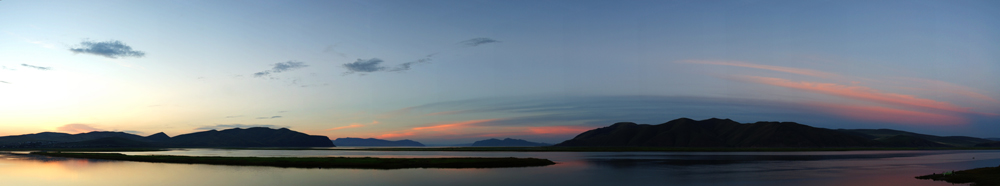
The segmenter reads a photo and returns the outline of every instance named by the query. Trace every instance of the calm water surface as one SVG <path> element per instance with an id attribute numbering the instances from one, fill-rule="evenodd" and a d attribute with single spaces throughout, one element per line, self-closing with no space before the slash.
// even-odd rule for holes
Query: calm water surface
<path id="1" fill-rule="evenodd" d="M 24 156 L 0 154 L 0 185 L 266 185 L 919 185 L 954 185 L 949 183 L 915 179 L 912 177 L 931 173 L 1000 165 L 1000 151 L 859 151 L 837 152 L 430 152 L 311 150 L 232 150 L 210 149 L 177 149 L 172 151 L 150 152 L 123 152 L 127 154 L 159 154 L 205 156 L 325 157 L 330 156 L 365 157 L 533 157 L 551 159 L 559 164 L 542 167 L 485 169 L 410 169 L 388 170 L 350 169 L 314 169 L 150 163 Z"/>

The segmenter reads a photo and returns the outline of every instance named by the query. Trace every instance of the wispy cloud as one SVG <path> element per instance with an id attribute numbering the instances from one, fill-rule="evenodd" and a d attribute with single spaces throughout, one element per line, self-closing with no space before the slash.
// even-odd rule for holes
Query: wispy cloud
<path id="1" fill-rule="evenodd" d="M 244 117 L 244 115 L 233 115 L 229 116 L 224 117 L 226 118 L 233 118 Z"/>
<path id="2" fill-rule="evenodd" d="M 354 128 L 362 127 L 365 125 L 359 124 L 353 124 L 346 126 L 336 127 L 328 129 L 326 129 L 326 131 L 339 130 L 343 129 Z"/>
<path id="3" fill-rule="evenodd" d="M 336 127 L 324 130 L 327 131 L 329 131 L 345 129 L 352 128 L 357 128 L 367 126 L 365 125 L 367 124 L 353 123 L 347 126 Z M 376 120 L 368 124 L 367 125 L 373 125 L 378 124 L 380 123 Z"/>
<path id="4" fill-rule="evenodd" d="M 221 129 L 240 128 L 249 128 L 256 127 L 277 128 L 289 128 L 287 127 L 282 127 L 274 125 L 249 124 L 217 124 L 219 125 L 209 126 L 205 126 L 194 129 L 197 130 L 216 130 Z"/>
<path id="5" fill-rule="evenodd" d="M 532 134 L 579 134 L 586 131 L 591 130 L 596 128 L 594 127 L 578 126 L 543 126 L 539 127 L 527 127 L 526 130 Z"/>
<path id="6" fill-rule="evenodd" d="M 67 124 L 57 128 L 57 132 L 58 131 L 70 133 L 83 133 L 95 131 L 104 131 L 103 129 L 99 129 L 88 125 L 86 124 Z"/>
<path id="7" fill-rule="evenodd" d="M 702 64 L 731 66 L 751 68 L 767 70 L 783 72 L 802 75 L 818 77 L 826 78 L 830 78 L 840 76 L 836 74 L 815 70 L 798 68 L 764 65 L 751 63 L 739 61 L 723 61 L 701 60 L 682 60 L 681 63 Z"/>
<path id="8" fill-rule="evenodd" d="M 435 125 L 431 126 L 423 127 L 416 127 L 411 129 L 414 130 L 424 130 L 437 131 L 450 130 L 458 128 L 463 128 L 468 126 L 471 125 L 488 122 L 495 121 L 499 119 L 484 119 L 482 120 L 471 120 L 452 123 Z"/>
<path id="9" fill-rule="evenodd" d="M 269 117 L 258 117 L 255 119 L 273 119 L 282 118 L 282 116 L 273 116 Z"/>
<path id="10" fill-rule="evenodd" d="M 269 70 L 267 70 L 259 72 L 253 74 L 254 77 L 261 77 L 269 75 L 275 73 L 279 73 L 292 70 L 297 69 L 308 67 L 304 62 L 294 61 L 286 61 L 288 62 L 284 62 L 272 64 L 272 68 Z"/>
<path id="11" fill-rule="evenodd" d="M 497 43 L 501 41 L 496 40 L 489 38 L 481 37 L 479 38 L 475 38 L 459 42 L 459 44 L 460 44 L 471 47 L 492 43 Z"/>
<path id="12" fill-rule="evenodd" d="M 827 83 L 800 81 L 794 81 L 778 78 L 751 76 L 742 76 L 739 80 L 763 84 L 802 90 L 831 95 L 890 104 L 916 107 L 936 109 L 956 112 L 971 113 L 968 108 L 959 107 L 950 103 L 921 98 L 911 95 L 888 93 L 868 87 L 858 86 L 850 86 L 831 83 Z"/>
<path id="13" fill-rule="evenodd" d="M 37 66 L 26 64 L 20 64 L 23 66 L 36 69 L 41 70 L 50 70 L 53 68 L 49 67 L 45 67 Z"/>
<path id="14" fill-rule="evenodd" d="M 919 91 L 924 91 L 945 92 L 951 94 L 990 102 L 995 103 L 1000 103 L 999 101 L 989 96 L 977 92 L 980 91 L 970 87 L 969 87 L 943 81 L 926 79 L 916 78 L 908 78 L 904 77 L 899 79 L 906 81 L 915 82 L 929 88 L 920 88 Z"/>
<path id="15" fill-rule="evenodd" d="M 120 57 L 145 57 L 145 52 L 133 50 L 131 47 L 120 41 L 116 40 L 109 40 L 107 41 L 100 42 L 84 41 L 80 43 L 81 47 L 77 48 L 70 48 L 69 50 L 75 53 L 84 53 L 97 55 L 106 57 L 114 59 Z"/>
<path id="16" fill-rule="evenodd" d="M 12 84 L 10 82 L 4 81 L 0 81 L 0 83 L 8 84 Z"/>
<path id="17" fill-rule="evenodd" d="M 962 117 L 953 115 L 906 110 L 883 107 L 875 106 L 849 105 L 826 103 L 808 103 L 819 110 L 845 117 L 859 120 L 903 124 L 936 125 L 951 125 L 964 124 L 969 121 Z"/>

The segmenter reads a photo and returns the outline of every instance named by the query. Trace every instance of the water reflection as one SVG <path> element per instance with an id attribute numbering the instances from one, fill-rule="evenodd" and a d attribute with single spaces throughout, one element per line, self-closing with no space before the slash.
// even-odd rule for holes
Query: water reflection
<path id="1" fill-rule="evenodd" d="M 688 166 L 711 165 L 725 165 L 730 164 L 753 163 L 772 161 L 809 161 L 832 160 L 857 159 L 873 159 L 903 157 L 910 157 L 945 153 L 943 152 L 891 152 L 889 153 L 867 154 L 622 154 L 590 156 L 585 159 L 588 162 L 600 166 L 608 166 L 614 168 L 629 168 L 639 166 Z"/>
<path id="2" fill-rule="evenodd" d="M 685 152 L 396 152 L 312 150 L 308 151 L 261 151 L 239 150 L 188 149 L 162 152 L 129 152 L 143 153 L 199 155 L 261 156 L 384 156 L 427 157 L 440 156 L 535 157 L 553 159 L 558 165 L 542 167 L 487 169 L 413 169 L 391 170 L 317 169 L 200 165 L 93 160 L 36 156 L 20 156 L 0 154 L 0 185 L 259 185 L 665 185 L 928 185 L 953 185 L 948 183 L 913 179 L 918 175 L 949 170 L 957 170 L 997 165 L 1000 161 L 1000 151 L 862 151 L 840 152 L 710 152 L 703 153 Z"/>

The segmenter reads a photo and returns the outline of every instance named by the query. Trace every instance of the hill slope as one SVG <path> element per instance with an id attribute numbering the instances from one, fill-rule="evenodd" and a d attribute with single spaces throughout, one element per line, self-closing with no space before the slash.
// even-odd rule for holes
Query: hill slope
<path id="1" fill-rule="evenodd" d="M 236 128 L 219 131 L 215 130 L 205 131 L 179 135 L 167 140 L 165 144 L 169 146 L 182 147 L 334 147 L 333 143 L 325 136 L 311 136 L 303 133 L 290 130 L 286 128 L 276 129 L 272 129 L 264 127 L 254 127 L 245 129 Z"/>
<path id="2" fill-rule="evenodd" d="M 991 142 L 991 140 L 979 138 L 963 136 L 938 136 L 888 129 L 836 129 L 839 131 L 865 137 L 874 140 L 884 141 L 895 136 L 908 136 L 940 144 L 937 146 L 944 147 L 952 146 L 959 147 L 970 147 L 984 143 Z"/>
<path id="3" fill-rule="evenodd" d="M 613 125 L 584 132 L 574 138 L 555 145 L 556 146 L 635 146 L 658 147 L 872 147 L 885 146 L 883 143 L 855 135 L 851 135 L 833 130 L 813 127 L 792 122 L 759 122 L 751 124 L 743 124 L 727 119 L 718 119 L 714 118 L 700 121 L 685 118 L 681 118 L 657 125 L 639 124 L 628 122 L 620 122 Z"/>

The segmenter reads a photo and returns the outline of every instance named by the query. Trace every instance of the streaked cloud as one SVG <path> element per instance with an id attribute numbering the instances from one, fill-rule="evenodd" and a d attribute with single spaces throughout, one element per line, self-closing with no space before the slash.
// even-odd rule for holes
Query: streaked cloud
<path id="1" fill-rule="evenodd" d="M 981 91 L 973 88 L 943 81 L 908 77 L 898 78 L 906 81 L 915 82 L 921 84 L 922 86 L 927 88 L 917 88 L 921 91 L 936 92 L 943 92 L 954 95 L 971 98 L 994 103 L 1000 103 L 999 101 L 989 96 L 979 93 Z"/>
<path id="2" fill-rule="evenodd" d="M 802 75 L 818 77 L 826 78 L 830 78 L 840 76 L 837 74 L 820 71 L 815 70 L 798 68 L 764 65 L 745 62 L 739 61 L 723 61 L 701 60 L 682 60 L 681 63 L 702 64 L 731 66 L 751 68 L 767 70 L 783 72 Z"/>
<path id="3" fill-rule="evenodd" d="M 460 44 L 471 47 L 492 43 L 496 43 L 501 42 L 490 38 L 481 37 L 479 38 L 475 38 L 459 42 L 459 44 Z"/>
<path id="4" fill-rule="evenodd" d="M 255 119 L 273 119 L 282 118 L 282 116 L 273 116 L 269 117 L 258 117 Z"/>
<path id="5" fill-rule="evenodd" d="M 363 127 L 367 125 L 373 125 L 378 124 L 380 123 L 376 120 L 368 124 L 354 123 L 351 124 L 346 126 L 336 127 L 324 130 L 327 131 L 339 130 L 343 129 L 356 128 Z"/>
<path id="6" fill-rule="evenodd" d="M 872 121 L 902 124 L 937 125 L 955 125 L 968 123 L 968 120 L 963 117 L 954 115 L 915 111 L 876 106 L 853 105 L 849 105 L 826 103 L 808 103 L 820 110 L 853 119 L 867 121 Z"/>
<path id="7" fill-rule="evenodd" d="M 435 125 L 431 126 L 423 127 L 416 127 L 411 129 L 414 130 L 426 130 L 437 131 L 450 130 L 458 128 L 463 128 L 468 126 L 471 125 L 488 122 L 495 121 L 499 120 L 497 119 L 484 119 L 480 120 L 471 120 L 452 123 Z"/>
<path id="8" fill-rule="evenodd" d="M 359 124 L 353 124 L 346 126 L 336 127 L 328 129 L 326 129 L 326 131 L 339 130 L 343 129 L 354 128 L 362 127 L 365 125 Z"/>
<path id="9" fill-rule="evenodd" d="M 138 51 L 134 50 L 123 42 L 116 40 L 109 40 L 107 41 L 100 42 L 84 41 L 80 43 L 81 47 L 77 48 L 70 48 L 69 50 L 75 53 L 81 53 L 92 54 L 106 57 L 114 59 L 120 57 L 144 57 L 146 52 Z"/>
<path id="10" fill-rule="evenodd" d="M 83 133 L 95 131 L 104 131 L 103 129 L 99 129 L 88 125 L 86 124 L 67 124 L 57 128 L 57 131 L 69 133 Z"/>
<path id="11" fill-rule="evenodd" d="M 10 82 L 4 81 L 0 81 L 0 83 L 8 84 L 12 84 Z"/>
<path id="12" fill-rule="evenodd" d="M 229 116 L 224 117 L 226 118 L 233 118 L 244 117 L 244 115 L 233 115 Z"/>
<path id="13" fill-rule="evenodd" d="M 21 64 L 21 66 L 32 68 L 39 70 L 50 70 L 53 68 L 49 67 L 45 67 L 37 66 L 26 64 Z"/>
<path id="14" fill-rule="evenodd" d="M 267 70 L 259 72 L 253 74 L 254 77 L 260 77 L 267 76 L 274 73 L 279 73 L 292 70 L 297 69 L 308 67 L 304 62 L 294 61 L 286 61 L 288 62 L 283 62 L 272 64 L 272 68 L 269 70 Z"/>
<path id="15" fill-rule="evenodd" d="M 539 127 L 526 127 L 527 131 L 533 134 L 579 134 L 586 131 L 591 130 L 596 128 L 594 127 L 578 126 L 543 126 Z"/>
<path id="16" fill-rule="evenodd" d="M 269 128 L 289 128 L 287 127 L 282 127 L 274 125 L 251 124 L 217 124 L 219 125 L 209 126 L 205 126 L 194 129 L 197 130 L 217 130 L 222 129 L 241 128 L 264 127 Z"/>
<path id="17" fill-rule="evenodd" d="M 889 93 L 863 86 L 852 86 L 829 83 L 812 82 L 802 81 L 794 81 L 778 78 L 751 76 L 741 76 L 739 80 L 750 82 L 815 92 L 824 94 L 844 97 L 890 104 L 943 110 L 956 112 L 971 113 L 968 108 L 962 108 L 947 102 L 937 101 L 904 94 Z"/>

